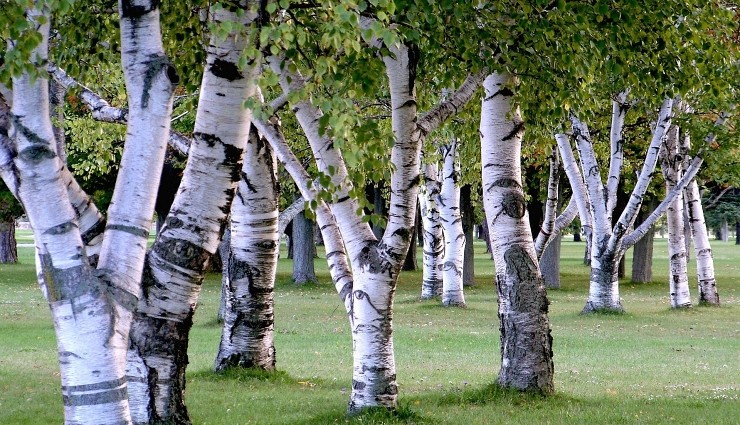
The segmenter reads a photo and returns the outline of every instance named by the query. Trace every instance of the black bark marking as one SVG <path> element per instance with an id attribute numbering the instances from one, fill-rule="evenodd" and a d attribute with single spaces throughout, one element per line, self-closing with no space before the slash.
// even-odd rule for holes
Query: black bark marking
<path id="1" fill-rule="evenodd" d="M 67 394 L 63 394 L 63 402 L 65 406 L 86 406 L 103 404 L 119 402 L 128 399 L 127 387 L 125 387 L 115 389 L 102 392 L 97 392 L 93 394 L 81 394 L 77 395 Z"/>
<path id="2" fill-rule="evenodd" d="M 71 386 L 67 386 L 63 385 L 61 388 L 63 392 L 74 392 L 89 391 L 111 389 L 117 388 L 123 385 L 127 382 L 126 378 L 122 377 L 114 380 L 106 381 L 93 384 L 79 385 Z M 67 352 L 63 353 L 59 353 L 61 357 L 61 355 L 65 355 L 74 356 L 80 359 L 80 357 L 73 353 Z"/>
<path id="3" fill-rule="evenodd" d="M 197 132 L 193 134 L 195 138 L 202 141 L 206 143 L 208 147 L 212 148 L 218 143 L 223 144 L 222 140 L 218 136 L 207 133 Z"/>
<path id="4" fill-rule="evenodd" d="M 145 15 L 157 9 L 159 5 L 160 1 L 158 0 L 151 0 L 149 5 L 140 5 L 134 4 L 134 1 L 130 0 L 121 0 L 121 17 L 124 18 L 133 19 L 140 18 Z"/>
<path id="5" fill-rule="evenodd" d="M 415 99 L 409 99 L 399 106 L 396 110 L 401 109 L 408 107 L 416 107 L 417 103 L 416 103 Z"/>
<path id="6" fill-rule="evenodd" d="M 147 109 L 150 96 L 150 92 L 155 77 L 164 70 L 167 77 L 173 86 L 179 82 L 179 77 L 176 70 L 168 58 L 163 55 L 155 54 L 150 56 L 151 59 L 145 63 L 147 67 L 143 82 L 143 88 L 141 102 L 142 108 Z"/>
<path id="7" fill-rule="evenodd" d="M 407 44 L 408 53 L 409 89 L 408 94 L 413 96 L 414 92 L 415 81 L 417 74 L 417 67 L 421 57 L 421 53 L 419 47 L 415 44 Z M 414 101 L 414 105 L 416 104 Z"/>
<path id="8" fill-rule="evenodd" d="M 171 239 L 160 237 L 160 239 L 153 249 L 154 252 L 165 261 L 178 266 L 197 272 L 201 272 L 205 269 L 212 254 L 203 248 L 203 247 L 182 239 Z"/>
<path id="9" fill-rule="evenodd" d="M 77 228 L 77 224 L 72 221 L 69 221 L 52 227 L 47 229 L 42 233 L 49 235 L 58 235 L 65 234 Z"/>
<path id="10" fill-rule="evenodd" d="M 215 76 L 232 82 L 236 80 L 243 79 L 244 77 L 235 63 L 216 58 L 209 68 L 210 72 Z"/>
<path id="11" fill-rule="evenodd" d="M 129 233 L 136 236 L 146 238 L 149 236 L 149 229 L 134 226 L 111 224 L 107 224 L 105 228 L 107 232 L 107 230 L 114 230 Z"/>
<path id="12" fill-rule="evenodd" d="M 247 187 L 250 192 L 252 193 L 256 193 L 259 191 L 258 190 L 251 182 L 248 175 L 244 172 L 240 172 L 241 178 L 241 179 Z"/>
<path id="13" fill-rule="evenodd" d="M 504 253 L 504 260 L 506 264 L 507 275 L 513 278 L 510 284 L 510 301 L 515 312 L 533 313 L 536 312 L 547 313 L 548 307 L 546 301 L 541 300 L 539 296 L 540 292 L 539 287 L 542 286 L 543 280 L 538 271 L 538 267 L 524 248 L 518 245 L 514 245 Z"/>
<path id="14" fill-rule="evenodd" d="M 525 215 L 526 211 L 526 205 L 524 197 L 522 193 L 518 192 L 508 192 L 503 195 L 502 205 L 503 207 L 503 212 L 510 217 L 517 219 L 521 219 Z"/>
<path id="15" fill-rule="evenodd" d="M 523 121 L 517 121 L 512 129 L 506 136 L 502 138 L 502 141 L 506 141 L 511 140 L 515 137 L 521 134 L 524 130 L 525 125 Z"/>

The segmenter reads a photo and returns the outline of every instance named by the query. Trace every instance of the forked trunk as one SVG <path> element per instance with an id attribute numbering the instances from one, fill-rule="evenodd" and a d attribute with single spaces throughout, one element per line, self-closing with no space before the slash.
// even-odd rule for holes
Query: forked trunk
<path id="1" fill-rule="evenodd" d="M 521 169 L 520 160 L 523 125 L 518 109 L 512 105 L 511 77 L 507 74 L 492 74 L 484 80 L 485 97 L 482 104 L 480 131 L 484 206 L 489 223 L 490 236 L 496 269 L 496 282 L 498 291 L 501 347 L 501 367 L 498 382 L 501 386 L 522 390 L 549 393 L 554 392 L 552 348 L 552 341 L 548 316 L 548 302 L 542 276 L 540 272 L 526 213 L 526 208 L 521 181 Z"/>

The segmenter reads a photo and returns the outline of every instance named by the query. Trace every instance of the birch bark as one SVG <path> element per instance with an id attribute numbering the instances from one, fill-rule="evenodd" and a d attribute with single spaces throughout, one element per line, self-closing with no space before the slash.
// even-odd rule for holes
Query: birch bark
<path id="1" fill-rule="evenodd" d="M 241 2 L 246 14 L 227 8 L 214 9 L 212 18 L 217 23 L 225 21 L 237 22 L 236 29 L 224 39 L 214 36 L 210 43 L 201 87 L 193 139 L 189 152 L 188 161 L 180 188 L 163 227 L 150 251 L 143 279 L 143 296 L 138 305 L 132 333 L 127 368 L 131 390 L 132 414 L 136 423 L 190 423 L 183 398 L 187 360 L 188 335 L 208 260 L 216 250 L 240 175 L 243 149 L 248 138 L 251 112 L 242 108 L 245 100 L 255 93 L 254 78 L 258 63 L 252 63 L 245 72 L 238 67 L 240 53 L 253 40 L 241 33 L 242 28 L 247 28 L 258 16 Z M 129 124 L 134 117 L 130 111 Z"/>
<path id="2" fill-rule="evenodd" d="M 440 209 L 440 221 L 442 226 L 444 241 L 444 255 L 442 263 L 442 305 L 447 306 L 453 306 L 466 307 L 463 290 L 463 270 L 465 241 L 460 210 L 459 159 L 457 148 L 457 141 L 453 139 L 447 144 L 440 147 L 443 160 L 441 189 L 438 198 Z"/>
<path id="3" fill-rule="evenodd" d="M 430 299 L 442 295 L 442 277 L 440 271 L 440 264 L 444 251 L 443 236 L 439 210 L 437 202 L 440 190 L 438 178 L 439 173 L 436 164 L 423 164 L 423 171 L 424 184 L 420 186 L 419 201 L 421 208 L 423 235 L 423 262 L 421 299 Z"/>
<path id="4" fill-rule="evenodd" d="M 669 205 L 666 214 L 668 233 L 669 279 L 669 289 L 671 308 L 682 308 L 691 307 L 691 300 L 689 291 L 684 224 L 683 197 L 680 193 Z M 661 167 L 665 182 L 666 192 L 669 193 L 675 187 L 682 169 L 682 159 L 678 151 L 679 127 L 672 125 L 667 134 L 664 145 L 661 151 Z"/>
<path id="5" fill-rule="evenodd" d="M 26 209 L 34 229 L 37 246 L 40 283 L 50 305 L 57 335 L 66 423 L 131 423 L 125 374 L 125 359 L 132 310 L 140 291 L 140 277 L 144 261 L 145 243 L 152 216 L 157 179 L 166 141 L 160 137 L 161 130 L 167 131 L 174 83 L 178 80 L 161 49 L 157 7 L 147 4 L 133 9 L 128 1 L 120 3 L 123 59 L 133 118 L 129 129 L 98 268 L 94 269 L 89 261 L 85 246 L 98 238 L 101 228 L 98 213 L 85 198 L 60 160 L 49 116 L 48 80 L 24 75 L 13 80 L 13 112 L 18 155 L 15 159 L 18 194 Z M 48 24 L 38 26 L 43 40 L 33 54 L 38 63 L 45 63 L 48 46 Z M 29 11 L 28 17 L 34 22 L 42 11 Z M 132 25 L 137 27 L 136 34 L 131 32 Z M 137 204 L 137 209 L 126 207 Z"/>
<path id="6" fill-rule="evenodd" d="M 709 240 L 709 236 L 705 221 L 699 188 L 696 180 L 692 179 L 684 191 L 685 196 L 690 233 L 694 243 L 698 281 L 699 305 L 707 305 L 720 306 L 720 300 L 716 285 L 712 250 Z M 682 139 L 681 151 L 684 155 L 684 167 L 689 163 L 688 153 L 690 146 L 690 138 L 687 136 Z"/>
<path id="7" fill-rule="evenodd" d="M 482 105 L 480 126 L 483 190 L 484 205 L 489 223 L 490 236 L 496 270 L 496 282 L 498 293 L 501 342 L 501 368 L 497 382 L 502 386 L 522 390 L 549 393 L 554 392 L 552 350 L 552 341 L 548 316 L 548 302 L 543 280 L 538 265 L 531 233 L 528 223 L 521 178 L 520 151 L 524 128 L 518 109 L 512 105 L 511 76 L 507 74 L 492 74 L 486 78 L 483 84 L 485 95 Z"/>
<path id="8" fill-rule="evenodd" d="M 235 366 L 271 370 L 275 368 L 274 323 L 274 289 L 279 243 L 277 226 L 279 213 L 278 206 L 277 167 L 275 155 L 267 142 L 260 137 L 256 129 L 252 126 L 244 157 L 244 164 L 235 202 L 232 206 L 230 223 L 231 231 L 228 269 L 225 275 L 225 304 L 224 325 L 218 353 L 215 362 L 215 370 L 221 370 Z"/>

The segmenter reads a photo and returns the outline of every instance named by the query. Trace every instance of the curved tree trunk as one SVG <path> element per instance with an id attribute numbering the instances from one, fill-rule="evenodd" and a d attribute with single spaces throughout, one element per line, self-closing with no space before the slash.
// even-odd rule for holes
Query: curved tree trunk
<path id="1" fill-rule="evenodd" d="M 231 240 L 225 289 L 226 306 L 221 341 L 215 362 L 215 369 L 219 371 L 232 367 L 251 367 L 269 370 L 275 369 L 274 324 L 274 289 L 278 250 L 278 195 L 276 167 L 276 160 L 271 148 L 258 134 L 253 126 L 246 149 L 242 177 L 231 213 Z"/>
<path id="2" fill-rule="evenodd" d="M 496 280 L 499 299 L 499 309 L 501 348 L 501 367 L 498 382 L 501 386 L 536 392 L 549 393 L 554 391 L 553 374 L 552 341 L 548 316 L 548 302 L 542 276 L 540 272 L 527 217 L 521 178 L 520 160 L 523 125 L 518 109 L 511 105 L 511 77 L 507 74 L 492 74 L 484 80 L 485 97 L 482 105 L 480 131 L 481 137 L 481 154 L 483 175 L 484 205 L 488 220 L 496 270 Z"/>
<path id="3" fill-rule="evenodd" d="M 447 306 L 456 306 L 465 307 L 463 288 L 463 267 L 465 244 L 465 236 L 463 232 L 460 210 L 459 157 L 457 151 L 457 142 L 453 139 L 449 144 L 442 146 L 441 150 L 443 158 L 442 183 L 439 198 L 440 220 L 442 224 L 444 243 L 444 255 L 442 263 L 442 305 Z"/>
<path id="4" fill-rule="evenodd" d="M 316 249 L 314 239 L 314 222 L 305 217 L 305 213 L 301 212 L 295 216 L 293 222 L 291 239 L 293 251 L 293 272 L 292 276 L 293 282 L 297 285 L 302 285 L 308 283 L 316 283 L 317 279 L 315 273 L 314 260 Z"/>
<path id="5" fill-rule="evenodd" d="M 0 264 L 10 264 L 17 263 L 18 259 L 17 252 L 17 244 L 15 236 L 15 221 L 10 221 L 8 222 L 0 222 Z"/>

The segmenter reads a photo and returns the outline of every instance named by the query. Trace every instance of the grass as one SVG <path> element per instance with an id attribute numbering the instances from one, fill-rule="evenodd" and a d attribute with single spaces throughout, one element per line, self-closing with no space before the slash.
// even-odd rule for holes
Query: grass
<path id="1" fill-rule="evenodd" d="M 397 291 L 394 321 L 400 408 L 395 414 L 375 410 L 356 418 L 347 418 L 345 413 L 351 382 L 351 339 L 343 309 L 329 281 L 324 260 L 315 261 L 321 284 L 296 287 L 290 282 L 291 261 L 281 258 L 276 293 L 276 346 L 279 371 L 271 374 L 244 370 L 218 374 L 211 372 L 220 336 L 220 327 L 215 321 L 219 292 L 219 275 L 207 276 L 191 336 L 187 402 L 194 424 L 496 424 L 500 423 L 601 424 L 738 424 L 740 409 L 740 246 L 714 241 L 718 286 L 723 304 L 722 308 L 698 307 L 683 311 L 670 311 L 667 290 L 667 253 L 665 241 L 656 241 L 654 283 L 639 285 L 622 282 L 621 290 L 627 314 L 580 316 L 588 288 L 588 268 L 581 264 L 583 244 L 563 242 L 562 289 L 549 292 L 555 357 L 557 394 L 546 398 L 505 391 L 492 384 L 500 365 L 495 294 L 492 283 L 492 265 L 480 243 L 476 248 L 476 286 L 466 290 L 467 309 L 444 309 L 434 301 L 419 302 L 421 272 L 404 272 Z M 42 424 L 63 422 L 54 334 L 49 310 L 35 283 L 31 248 L 20 248 L 21 264 L 0 266 L 0 424 Z"/>

